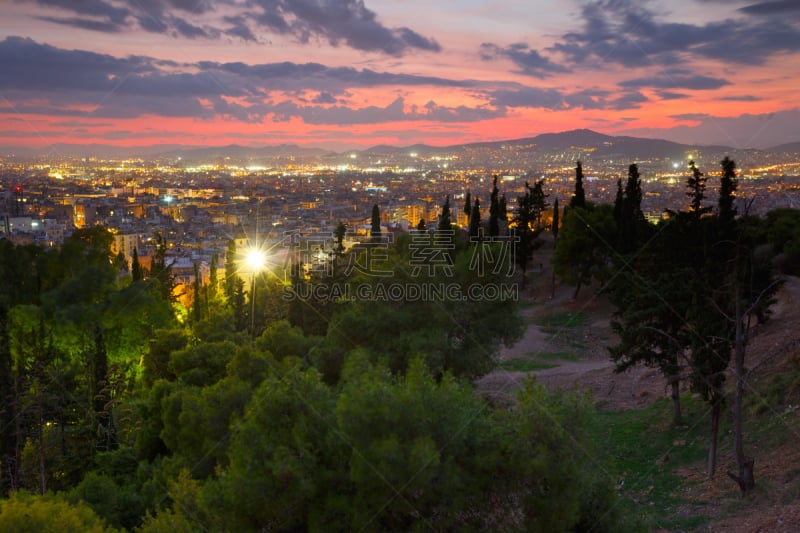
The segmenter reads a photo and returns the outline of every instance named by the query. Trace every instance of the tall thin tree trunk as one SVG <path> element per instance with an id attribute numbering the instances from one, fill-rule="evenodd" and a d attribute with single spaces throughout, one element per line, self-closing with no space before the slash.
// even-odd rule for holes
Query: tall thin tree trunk
<path id="1" fill-rule="evenodd" d="M 712 404 L 711 419 L 711 429 L 709 441 L 709 449 L 707 471 L 708 479 L 713 479 L 715 474 L 719 423 L 721 411 L 721 400 L 716 394 Z"/>
<path id="2" fill-rule="evenodd" d="M 743 324 L 743 316 L 741 292 L 737 284 L 736 288 L 735 317 L 735 348 L 734 352 L 736 381 L 733 410 L 734 426 L 734 452 L 739 472 L 737 476 L 728 471 L 728 475 L 738 484 L 743 495 L 754 489 L 754 458 L 746 457 L 743 448 L 743 433 L 742 408 L 746 376 L 744 367 L 745 347 L 745 334 Z"/>
<path id="3" fill-rule="evenodd" d="M 677 425 L 682 422 L 682 414 L 680 394 L 680 377 L 677 375 L 670 376 L 671 394 L 673 405 L 673 424 Z"/>
<path id="4" fill-rule="evenodd" d="M 40 494 L 43 495 L 47 492 L 47 484 L 45 464 L 44 435 L 44 429 L 45 427 L 43 413 L 43 408 L 41 404 L 41 397 L 38 409 L 39 441 L 38 452 L 40 485 Z"/>
<path id="5" fill-rule="evenodd" d="M 576 288 L 573 294 L 572 298 L 573 300 L 577 300 L 579 292 L 582 286 L 582 280 L 579 280 L 576 286 Z"/>

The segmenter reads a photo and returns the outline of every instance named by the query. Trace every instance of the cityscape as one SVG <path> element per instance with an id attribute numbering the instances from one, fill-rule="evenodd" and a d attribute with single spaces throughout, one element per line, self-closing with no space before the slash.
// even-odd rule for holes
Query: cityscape
<path id="1" fill-rule="evenodd" d="M 796 532 L 800 519 L 800 116 L 796 95 L 800 65 L 800 3 L 795 0 L 531 0 L 422 2 L 413 0 L 15 0 L 0 6 L 0 531 L 185 532 L 479 531 L 518 532 Z"/>

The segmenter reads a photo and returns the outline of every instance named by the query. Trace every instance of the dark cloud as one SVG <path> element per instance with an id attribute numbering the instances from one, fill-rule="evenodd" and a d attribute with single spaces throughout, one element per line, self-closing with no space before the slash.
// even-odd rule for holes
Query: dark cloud
<path id="1" fill-rule="evenodd" d="M 672 91 L 661 90 L 657 90 L 656 95 L 663 100 L 671 100 L 684 99 L 689 98 L 689 95 Z"/>
<path id="2" fill-rule="evenodd" d="M 758 97 L 750 95 L 734 95 L 733 96 L 729 96 L 718 98 L 721 100 L 726 101 L 749 102 L 753 102 L 760 101 L 763 99 Z"/>
<path id="3" fill-rule="evenodd" d="M 549 59 L 543 56 L 536 50 L 529 48 L 525 43 L 518 43 L 512 44 L 506 47 L 501 47 L 492 43 L 482 43 L 480 49 L 480 55 L 483 60 L 488 61 L 494 60 L 498 58 L 505 58 L 511 60 L 518 68 L 520 73 L 539 78 L 544 78 L 555 73 L 560 73 L 569 72 L 566 68 L 553 62 Z"/>
<path id="4" fill-rule="evenodd" d="M 72 17 L 41 15 L 42 20 L 79 28 L 112 33 L 136 27 L 151 33 L 166 33 L 178 37 L 215 39 L 225 35 L 253 42 L 266 31 L 289 36 L 304 43 L 314 39 L 323 40 L 334 46 L 344 45 L 357 50 L 379 52 L 399 57 L 412 50 L 439 52 L 441 47 L 434 39 L 423 36 L 407 27 L 390 28 L 380 22 L 375 12 L 367 8 L 362 0 L 219 0 L 42 0 L 20 0 L 72 13 Z"/>
<path id="5" fill-rule="evenodd" d="M 611 92 L 593 89 L 569 93 L 550 88 L 546 89 L 533 87 L 519 87 L 515 88 L 494 90 L 488 92 L 491 104 L 499 108 L 508 107 L 512 108 L 517 107 L 540 108 L 556 110 L 562 110 L 572 108 L 580 108 L 589 110 L 610 109 L 616 110 L 633 109 L 637 108 L 648 99 L 638 91 L 627 92 L 616 98 L 611 98 Z"/>
<path id="6" fill-rule="evenodd" d="M 34 0 L 37 4 L 48 7 L 53 7 L 71 11 L 78 15 L 85 16 L 96 17 L 101 19 L 112 25 L 122 27 L 125 23 L 130 14 L 130 10 L 126 7 L 121 7 L 113 3 L 106 0 Z"/>
<path id="7" fill-rule="evenodd" d="M 248 122 L 259 122 L 265 119 L 286 120 L 300 118 L 310 124 L 370 124 L 388 121 L 428 121 L 451 122 L 477 121 L 505 115 L 505 108 L 442 106 L 432 101 L 424 106 L 406 106 L 402 98 L 385 107 L 351 108 L 336 96 L 345 95 L 354 87 L 426 85 L 441 87 L 468 87 L 480 92 L 479 82 L 393 74 L 349 67 L 329 67 L 316 63 L 297 64 L 289 62 L 257 65 L 207 62 L 196 64 L 182 64 L 138 56 L 123 58 L 78 50 L 65 50 L 18 37 L 9 37 L 0 42 L 0 62 L 4 67 L 4 76 L 0 77 L 0 89 L 18 113 L 69 117 L 130 118 L 142 116 L 211 118 L 217 116 Z M 272 100 L 281 92 L 298 97 L 302 103 Z"/>
<path id="8" fill-rule="evenodd" d="M 703 113 L 683 113 L 685 114 L 670 115 L 670 119 L 671 118 L 678 120 L 690 120 L 694 121 L 703 120 L 709 118 L 711 115 Z"/>
<path id="9" fill-rule="evenodd" d="M 0 65 L 3 65 L 3 74 L 0 78 L 0 88 L 29 90 L 36 89 L 56 91 L 62 89 L 77 89 L 99 91 L 111 90 L 115 85 L 114 80 L 120 76 L 150 73 L 154 72 L 156 68 L 149 59 L 138 57 L 118 58 L 108 55 L 85 51 L 60 49 L 47 45 L 37 43 L 30 39 L 18 37 L 8 37 L 0 43 Z"/>
<path id="10" fill-rule="evenodd" d="M 602 68 L 604 63 L 615 63 L 626 67 L 673 66 L 683 64 L 689 57 L 706 58 L 741 64 L 762 64 L 769 58 L 777 54 L 800 51 L 800 27 L 797 21 L 789 17 L 775 18 L 753 17 L 721 20 L 700 25 L 662 21 L 645 3 L 634 0 L 593 0 L 582 6 L 582 27 L 577 31 L 566 33 L 548 51 L 552 54 L 558 53 L 571 62 Z M 743 9 L 748 12 L 788 9 L 788 2 L 766 2 Z M 791 5 L 800 4 L 792 0 Z"/>
<path id="11" fill-rule="evenodd" d="M 796 0 L 774 0 L 750 5 L 740 8 L 739 11 L 750 15 L 782 15 L 786 13 L 791 13 L 800 11 L 800 3 Z"/>
<path id="12" fill-rule="evenodd" d="M 619 86 L 627 88 L 644 88 L 675 89 L 706 90 L 717 89 L 730 84 L 730 82 L 724 79 L 700 75 L 689 76 L 683 75 L 665 76 L 655 76 L 622 81 L 618 83 Z"/>
<path id="13" fill-rule="evenodd" d="M 76 17 L 58 17 L 38 16 L 37 19 L 44 21 L 77 28 L 108 33 L 116 33 L 124 30 L 124 25 L 114 23 L 109 21 L 101 20 L 88 19 Z"/>
<path id="14" fill-rule="evenodd" d="M 273 106 L 268 111 L 276 120 L 287 121 L 296 117 L 301 117 L 306 123 L 314 125 L 342 125 L 373 124 L 389 122 L 424 121 L 451 122 L 468 122 L 485 120 L 505 116 L 505 110 L 500 109 L 496 110 L 485 108 L 469 108 L 465 106 L 451 107 L 440 106 L 434 102 L 429 102 L 423 107 L 412 106 L 409 110 L 405 110 L 405 103 L 403 98 L 398 98 L 385 107 L 371 106 L 355 109 L 343 106 L 300 106 L 292 102 L 284 101 Z"/>
<path id="15" fill-rule="evenodd" d="M 202 69 L 236 76 L 267 85 L 270 89 L 279 90 L 311 89 L 339 95 L 351 87 L 405 86 L 472 87 L 476 82 L 433 77 L 379 72 L 368 69 L 357 69 L 350 67 L 330 67 L 317 63 L 299 63 L 286 62 L 250 65 L 239 62 L 224 63 L 210 62 L 201 62 L 197 65 Z"/>

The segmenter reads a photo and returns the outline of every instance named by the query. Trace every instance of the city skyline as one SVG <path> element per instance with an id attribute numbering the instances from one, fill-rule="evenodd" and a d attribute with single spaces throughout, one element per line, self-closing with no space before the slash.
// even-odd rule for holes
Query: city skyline
<path id="1" fill-rule="evenodd" d="M 378 144 L 408 145 L 418 143 L 441 145 L 530 137 L 543 133 L 586 128 L 612 135 L 632 135 L 684 142 L 760 148 L 800 140 L 800 115 L 794 99 L 794 74 L 800 66 L 800 25 L 795 21 L 800 5 L 789 0 L 724 2 L 713 0 L 650 1 L 614 0 L 563 3 L 450 1 L 433 5 L 420 2 L 330 0 L 316 1 L 94 0 L 80 3 L 57 0 L 21 0 L 3 6 L 0 43 L 0 146 L 41 147 L 56 143 L 103 143 L 124 146 L 159 144 L 211 145 L 292 143 L 335 150 L 359 149 Z"/>

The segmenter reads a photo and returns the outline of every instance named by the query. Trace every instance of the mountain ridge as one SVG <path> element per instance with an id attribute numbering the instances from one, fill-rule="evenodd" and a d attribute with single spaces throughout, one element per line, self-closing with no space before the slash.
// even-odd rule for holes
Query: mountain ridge
<path id="1" fill-rule="evenodd" d="M 265 158 L 320 157 L 332 157 L 356 155 L 375 157 L 415 153 L 420 156 L 427 156 L 451 154 L 465 154 L 477 150 L 503 150 L 518 149 L 533 153 L 554 152 L 573 152 L 577 155 L 608 158 L 616 157 L 639 158 L 662 157 L 682 157 L 691 151 L 740 152 L 740 149 L 722 145 L 685 144 L 667 140 L 642 137 L 608 135 L 584 128 L 559 132 L 543 133 L 535 136 L 493 141 L 481 141 L 440 146 L 418 143 L 404 146 L 381 144 L 366 148 L 337 151 L 288 143 L 253 145 L 230 144 L 209 146 L 173 144 L 144 145 L 125 147 L 100 143 L 83 144 L 75 143 L 56 143 L 43 148 L 14 147 L 8 146 L 0 147 L 0 154 L 11 154 L 23 157 L 38 157 L 56 156 L 88 158 L 93 157 L 105 159 L 128 158 L 203 160 L 228 158 L 254 160 Z M 800 151 L 800 140 L 757 151 L 764 152 L 789 152 Z"/>

